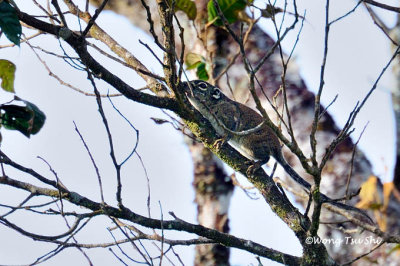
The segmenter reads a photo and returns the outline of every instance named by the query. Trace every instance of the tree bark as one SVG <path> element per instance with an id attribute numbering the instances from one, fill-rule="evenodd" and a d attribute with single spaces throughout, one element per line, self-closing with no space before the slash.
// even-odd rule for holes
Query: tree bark
<path id="1" fill-rule="evenodd" d="M 205 148 L 204 145 L 191 139 L 187 140 L 194 164 L 194 179 L 193 184 L 195 191 L 195 201 L 197 205 L 197 219 L 200 224 L 206 227 L 214 229 L 225 233 L 229 233 L 229 225 L 228 212 L 231 198 L 233 191 L 233 186 L 232 181 L 228 175 L 224 171 L 223 166 L 219 159 L 214 156 L 212 152 Z M 228 248 L 218 244 L 210 244 L 206 245 L 196 245 L 195 261 L 194 265 L 202 266 L 221 265 L 229 265 L 229 256 L 230 252 Z"/>
<path id="2" fill-rule="evenodd" d="M 395 78 L 395 84 L 391 92 L 393 109 L 395 119 L 396 139 L 396 156 L 394 176 L 394 184 L 396 188 L 400 191 L 400 60 L 398 57 L 394 64 L 393 70 Z M 391 36 L 398 44 L 400 41 L 400 32 L 399 28 L 400 24 L 400 15 L 398 15 L 397 20 L 396 26 L 391 30 Z M 391 45 L 395 48 L 393 44 Z"/>

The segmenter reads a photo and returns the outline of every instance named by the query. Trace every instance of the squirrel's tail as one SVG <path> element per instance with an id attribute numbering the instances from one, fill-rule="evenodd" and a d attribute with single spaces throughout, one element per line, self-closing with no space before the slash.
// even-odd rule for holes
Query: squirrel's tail
<path id="1" fill-rule="evenodd" d="M 311 187 L 310 183 L 309 183 L 300 176 L 286 161 L 283 156 L 281 152 L 277 152 L 277 153 L 273 155 L 273 156 L 284 169 L 286 172 L 286 173 L 290 175 L 292 179 L 293 179 L 299 184 L 304 187 L 307 191 L 308 192 L 310 191 Z"/>
<path id="2" fill-rule="evenodd" d="M 311 188 L 311 184 L 309 183 L 304 179 L 287 163 L 282 154 L 283 153 L 279 153 L 274 156 L 274 157 L 278 162 L 291 177 L 293 179 L 305 189 L 306 189 L 309 194 Z M 363 216 L 367 218 L 370 223 L 374 224 L 374 223 L 371 218 L 367 215 L 367 213 L 355 207 L 341 203 L 330 198 L 324 194 L 320 192 L 321 201 L 322 203 L 326 203 L 337 207 L 343 210 L 354 212 Z M 339 211 L 341 214 L 347 218 L 352 218 L 349 215 L 344 212 Z"/>

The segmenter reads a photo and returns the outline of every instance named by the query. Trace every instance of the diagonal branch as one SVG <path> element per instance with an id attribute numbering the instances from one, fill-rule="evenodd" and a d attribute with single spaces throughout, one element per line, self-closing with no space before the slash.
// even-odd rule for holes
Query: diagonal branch
<path id="1" fill-rule="evenodd" d="M 373 0 L 361 0 L 365 3 L 367 3 L 374 6 L 391 11 L 393 11 L 399 13 L 400 13 L 400 9 L 399 7 L 395 7 L 385 4 L 377 2 Z"/>
<path id="2" fill-rule="evenodd" d="M 120 57 L 124 59 L 124 61 L 134 68 L 138 75 L 142 77 L 146 82 L 150 89 L 156 89 L 152 92 L 158 93 L 162 96 L 166 96 L 168 94 L 166 88 L 155 79 L 154 75 L 131 53 L 125 48 L 119 44 L 107 33 L 95 23 L 89 13 L 81 11 L 72 1 L 68 0 L 64 0 L 70 11 L 73 14 L 84 20 L 87 23 L 93 23 L 89 29 L 90 36 L 100 41 L 106 45 L 116 54 Z"/>

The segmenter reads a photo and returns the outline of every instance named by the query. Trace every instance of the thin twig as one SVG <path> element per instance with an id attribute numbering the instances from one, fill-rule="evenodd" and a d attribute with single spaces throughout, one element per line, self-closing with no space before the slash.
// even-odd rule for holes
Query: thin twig
<path id="1" fill-rule="evenodd" d="M 166 258 L 170 264 L 170 265 L 175 266 L 175 262 L 174 264 L 173 262 L 167 255 L 167 254 L 171 249 L 172 251 L 173 246 L 169 246 L 168 249 L 159 256 L 155 258 L 159 258 L 162 257 L 162 256 Z M 160 248 L 157 244 L 153 242 L 152 244 L 161 252 L 161 249 Z M 160 265 L 161 266 L 161 263 L 159 263 Z"/>
<path id="2" fill-rule="evenodd" d="M 38 204 L 34 205 L 23 206 L 20 204 L 17 206 L 13 206 L 4 204 L 0 204 L 0 207 L 12 209 L 14 213 L 14 211 L 23 209 L 26 210 L 31 211 L 35 213 L 42 214 L 46 214 L 47 216 L 51 210 L 51 209 L 44 212 L 34 210 L 34 209 L 39 208 L 40 208 L 51 205 L 57 202 L 59 200 L 58 198 L 42 204 Z M 7 214 L 2 215 L 2 217 L 9 215 L 9 213 L 5 213 Z M 61 214 L 59 213 L 55 214 L 57 215 Z M 64 211 L 64 215 L 66 214 Z M 76 215 L 77 214 L 73 215 L 76 216 Z"/>
<path id="3" fill-rule="evenodd" d="M 6 207 L 11 208 L 11 210 L 4 214 L 0 216 L 0 217 L 4 218 L 9 215 L 18 210 L 19 209 L 24 208 L 24 209 L 27 207 L 21 207 L 36 195 L 32 194 L 34 193 L 30 193 L 23 201 L 16 206 L 8 206 L 1 204 L 1 207 Z"/>
<path id="4" fill-rule="evenodd" d="M 329 159 L 332 153 L 335 149 L 339 143 L 340 143 L 345 139 L 351 134 L 353 130 L 351 129 L 358 114 L 369 98 L 376 89 L 379 82 L 383 75 L 387 70 L 390 66 L 393 61 L 400 53 L 400 47 L 399 45 L 388 62 L 383 68 L 372 86 L 362 101 L 357 103 L 353 110 L 350 114 L 343 128 L 339 133 L 337 137 L 330 145 L 327 149 L 321 161 L 320 165 L 320 169 L 324 169 L 323 168 Z"/>
<path id="5" fill-rule="evenodd" d="M 182 27 L 177 17 L 175 12 L 174 11 L 173 15 L 178 26 L 179 30 L 179 34 L 181 45 L 181 54 L 179 60 L 177 56 L 177 60 L 180 62 L 179 66 L 178 77 L 178 81 L 180 81 L 184 70 L 183 65 L 185 53 L 185 49 L 184 32 L 184 27 Z"/>
<path id="6" fill-rule="evenodd" d="M 110 218 L 116 225 L 125 236 L 126 238 L 130 240 L 130 242 L 133 246 L 138 252 L 142 257 L 148 265 L 153 265 L 151 261 L 150 262 L 144 253 L 143 255 L 143 253 L 135 243 L 131 239 L 127 233 L 122 229 L 120 225 L 115 218 L 110 217 Z M 146 249 L 145 250 L 147 253 Z M 149 259 L 151 259 L 150 257 Z"/>
<path id="7" fill-rule="evenodd" d="M 345 195 L 346 199 L 344 203 L 346 203 L 346 201 L 350 200 L 349 189 L 350 181 L 352 177 L 353 174 L 354 160 L 357 147 L 358 144 L 369 123 L 368 121 L 366 125 L 365 125 L 353 147 L 352 155 L 350 163 L 350 171 L 346 182 L 346 186 Z"/>
<path id="8" fill-rule="evenodd" d="M 144 65 L 131 53 L 125 48 L 118 43 L 107 33 L 95 23 L 91 28 L 91 36 L 96 39 L 100 41 L 109 47 L 113 52 L 119 56 L 124 59 L 124 61 L 134 67 L 139 76 L 145 80 L 147 84 L 151 89 L 155 89 L 153 92 L 160 94 L 167 95 L 168 93 L 163 85 L 158 82 L 155 78 L 145 73 L 150 73 Z M 78 9 L 78 7 L 69 0 L 64 0 L 70 11 L 73 14 L 84 20 L 84 21 L 88 23 L 90 19 L 90 16 Z"/>
<path id="9" fill-rule="evenodd" d="M 393 45 L 398 46 L 399 46 L 399 43 L 393 39 L 390 35 L 390 31 L 389 27 L 385 24 L 371 7 L 364 3 L 364 5 L 366 8 L 375 25 L 382 31 L 387 38 L 391 41 Z"/>
<path id="10" fill-rule="evenodd" d="M 123 249 L 120 244 L 126 242 L 117 241 L 117 240 L 114 235 L 110 229 L 108 229 L 109 232 L 114 241 L 115 246 L 117 246 L 117 247 L 124 256 L 131 261 L 137 263 L 141 264 L 145 264 L 145 263 L 138 261 L 130 257 Z M 128 241 L 133 241 L 131 240 L 125 239 Z M 119 223 L 119 222 L 117 219 L 116 221 Z M 118 225 L 117 228 L 119 228 Z"/>
<path id="11" fill-rule="evenodd" d="M 2 164 L 4 163 L 13 167 L 36 178 L 38 180 L 57 189 L 58 191 L 60 188 L 60 184 L 52 180 L 46 178 L 38 173 L 32 169 L 27 168 L 17 163 L 12 160 L 5 154 L 0 150 L 0 161 Z M 62 186 L 61 188 L 63 192 L 68 192 L 67 188 Z M 3 175 L 4 178 L 7 175 Z M 57 194 L 58 196 L 58 192 L 57 190 Z"/>
<path id="12" fill-rule="evenodd" d="M 116 57 L 109 54 L 103 50 L 99 48 L 99 47 L 92 43 L 88 42 L 88 46 L 92 47 L 102 54 L 103 55 L 123 65 L 124 66 L 134 70 L 148 76 L 152 77 L 157 80 L 166 82 L 165 81 L 165 78 L 162 77 L 150 72 L 137 67 L 131 64 L 129 64 L 123 61 Z"/>
<path id="13" fill-rule="evenodd" d="M 52 4 L 55 8 L 62 22 L 64 27 L 68 27 L 67 23 L 62 11 L 61 10 L 57 0 L 52 0 L 51 2 Z"/>
<path id="14" fill-rule="evenodd" d="M 171 249 L 173 253 L 178 260 L 181 264 L 182 266 L 186 266 L 185 265 L 178 254 L 176 253 L 172 246 L 171 245 Z"/>
<path id="15" fill-rule="evenodd" d="M 352 13 L 356 11 L 356 10 L 363 1 L 364 0 L 359 0 L 359 1 L 354 8 L 349 11 L 343 15 L 335 19 L 330 22 L 331 25 L 339 21 L 348 16 Z"/>
<path id="16" fill-rule="evenodd" d="M 59 77 L 51 71 L 51 70 L 47 64 L 39 55 L 35 50 L 36 48 L 33 46 L 27 41 L 27 43 L 31 48 L 34 53 L 38 59 L 43 65 L 47 71 L 49 75 L 50 76 L 54 78 L 62 85 L 70 88 L 74 90 L 87 96 L 95 96 L 95 94 L 89 93 L 82 90 L 64 81 Z M 58 56 L 63 57 L 63 56 L 58 55 Z M 44 50 L 41 51 L 45 52 Z"/>
<path id="17" fill-rule="evenodd" d="M 58 22 L 59 24 L 60 22 L 51 12 L 51 10 L 47 11 L 49 10 L 47 10 L 40 4 L 35 0 L 32 0 L 32 2 L 46 14 L 47 14 L 48 17 L 52 20 L 54 20 Z"/>
<path id="18" fill-rule="evenodd" d="M 122 194 L 121 172 L 121 164 L 118 164 L 115 153 L 114 148 L 113 140 L 111 132 L 103 107 L 100 95 L 96 85 L 93 77 L 89 70 L 87 70 L 89 80 L 90 80 L 94 90 L 94 92 L 96 95 L 96 101 L 98 106 L 98 110 L 102 118 L 103 124 L 107 133 L 110 151 L 110 156 L 113 163 L 115 170 L 116 168 L 117 186 L 116 196 L 118 203 L 118 204 L 121 208 L 123 206 L 122 202 L 122 198 L 121 194 Z M 107 98 L 110 99 L 112 98 Z"/>
<path id="19" fill-rule="evenodd" d="M 382 240 L 381 242 L 374 247 L 369 251 L 361 255 L 350 261 L 343 264 L 341 265 L 345 266 L 353 264 L 353 263 L 362 258 L 369 255 L 370 254 L 376 250 L 386 242 Z"/>
<path id="20" fill-rule="evenodd" d="M 162 259 L 164 255 L 164 229 L 162 225 L 161 228 L 161 241 L 160 256 L 160 260 L 159 265 L 161 266 L 162 264 Z M 159 202 L 160 212 L 160 220 L 163 221 L 163 214 L 161 202 L 159 200 L 158 204 Z"/>
<path id="21" fill-rule="evenodd" d="M 139 43 L 145 47 L 146 49 L 150 51 L 150 52 L 153 56 L 159 63 L 162 67 L 166 67 L 166 65 L 164 65 L 164 64 L 158 57 L 153 50 L 153 49 L 150 48 L 149 45 L 143 42 L 139 39 Z"/>
<path id="22" fill-rule="evenodd" d="M 318 91 L 315 96 L 314 109 L 314 117 L 311 130 L 310 137 L 310 144 L 312 152 L 311 156 L 311 160 L 315 170 L 318 166 L 317 157 L 317 152 L 316 145 L 317 147 L 316 132 L 318 127 L 319 121 L 318 121 L 320 114 L 320 110 L 321 106 L 320 101 L 322 93 L 325 83 L 325 71 L 328 53 L 328 42 L 330 26 L 329 17 L 329 0 L 326 0 L 325 15 L 325 28 L 324 45 L 324 49 L 322 63 L 320 73 L 320 83 Z M 316 185 L 319 186 L 321 180 L 315 180 Z"/>
<path id="23" fill-rule="evenodd" d="M 34 38 L 43 34 L 44 34 L 44 32 L 38 31 L 39 32 L 35 33 L 32 35 L 28 37 L 27 38 L 24 34 L 24 39 L 21 40 L 20 43 L 23 43 L 28 41 Z M 12 44 L 2 45 L 0 45 L 0 49 L 11 47 L 13 47 L 17 45 L 13 43 Z"/>
<path id="24" fill-rule="evenodd" d="M 283 68 L 281 77 L 282 85 L 281 84 L 283 99 L 283 106 L 286 111 L 286 115 L 288 122 L 288 132 L 292 140 L 292 142 L 296 142 L 292 125 L 290 110 L 288 104 L 287 94 L 286 89 L 286 74 L 289 62 L 299 40 L 300 36 L 303 26 L 304 19 L 303 19 L 298 33 L 295 42 L 289 55 L 286 61 L 284 57 L 281 42 L 278 43 L 279 52 L 281 60 L 282 68 Z M 278 27 L 274 18 L 275 18 L 273 13 L 272 20 L 278 40 L 279 39 L 284 21 L 286 13 L 287 1 L 285 1 L 285 6 L 283 12 L 282 20 L 279 27 Z M 298 19 L 297 8 L 294 1 L 295 12 L 295 16 L 296 22 Z M 273 7 L 273 4 L 269 1 L 269 5 Z M 282 118 L 281 121 L 285 121 Z M 272 10 L 274 11 L 274 7 Z"/>
<path id="25" fill-rule="evenodd" d="M 330 106 L 334 103 L 335 103 L 338 97 L 338 94 L 336 94 L 333 100 L 328 104 L 326 108 L 323 109 L 325 110 L 322 110 L 318 118 L 318 120 L 322 120 L 321 119 L 327 112 Z"/>
<path id="26" fill-rule="evenodd" d="M 131 157 L 134 153 L 137 153 L 137 149 L 139 142 L 139 131 L 129 120 L 126 116 L 124 116 L 114 104 L 110 97 L 108 98 L 114 110 L 124 119 L 135 132 L 136 136 L 136 139 L 135 144 L 132 150 L 128 156 L 119 164 L 120 167 L 126 163 Z"/>
<path id="27" fill-rule="evenodd" d="M 152 19 L 152 16 L 150 8 L 146 3 L 145 0 L 141 0 L 141 2 L 146 11 L 147 16 L 147 20 L 149 24 L 149 30 L 154 39 L 154 40 L 157 45 L 162 51 L 166 52 L 166 48 L 161 44 L 156 33 L 155 32 L 154 27 L 154 23 Z"/>
<path id="28" fill-rule="evenodd" d="M 105 202 L 104 199 L 104 196 L 102 182 L 100 173 L 96 163 L 93 157 L 89 148 L 86 143 L 75 122 L 76 121 L 73 121 L 75 129 L 75 130 L 78 134 L 89 156 L 96 173 L 99 185 L 101 201 L 104 205 Z"/>
<path id="29" fill-rule="evenodd" d="M 0 217 L 0 223 L 18 232 L 35 240 L 40 240 L 51 241 L 55 240 L 71 235 L 78 227 L 81 220 L 85 218 L 85 216 L 80 216 L 78 217 L 77 217 L 73 224 L 68 230 L 61 234 L 53 236 L 38 235 L 38 234 L 31 233 L 19 227 L 13 223 L 7 220 L 6 218 Z"/>
<path id="30" fill-rule="evenodd" d="M 119 257 L 112 249 L 112 248 L 107 249 L 123 264 L 126 266 L 128 266 L 128 264 L 123 261 L 122 258 Z"/>
<path id="31" fill-rule="evenodd" d="M 98 17 L 104 8 L 108 1 L 109 0 L 103 0 L 103 1 L 99 7 L 95 10 L 95 14 L 92 16 L 87 24 L 87 26 L 83 32 L 82 33 L 82 37 L 85 37 L 90 30 L 93 25 L 94 25 L 95 21 Z"/>
<path id="32" fill-rule="evenodd" d="M 61 205 L 61 208 L 60 208 L 57 203 L 56 205 L 58 208 L 66 225 L 70 230 L 71 227 L 67 219 L 64 214 L 63 205 Z M 90 258 L 86 252 L 80 247 L 76 247 L 81 254 L 85 257 L 88 262 L 90 266 L 93 266 L 93 264 Z M 73 233 L 71 236 L 71 238 L 77 245 L 78 243 L 78 242 L 75 237 Z M 60 200 L 61 204 L 62 204 L 61 198 Z M 65 242 L 67 242 L 66 240 Z M 76 232 L 75 233 L 76 235 Z"/>
<path id="33" fill-rule="evenodd" d="M 148 175 L 147 170 L 145 166 L 142 158 L 138 152 L 136 150 L 136 154 L 141 164 L 144 171 L 144 172 L 146 178 L 147 188 L 147 194 L 148 192 L 147 199 L 147 203 L 148 217 L 151 218 L 151 209 L 150 205 L 151 201 L 151 193 L 150 180 Z"/>
<path id="34" fill-rule="evenodd" d="M 63 216 L 64 205 L 62 199 L 62 192 L 61 188 L 65 188 L 65 187 L 60 180 L 57 173 L 55 171 L 47 161 L 43 158 L 39 156 L 37 157 L 42 160 L 42 161 L 46 163 L 50 170 L 53 174 L 55 176 L 59 192 L 59 199 L 61 206 L 61 215 Z"/>

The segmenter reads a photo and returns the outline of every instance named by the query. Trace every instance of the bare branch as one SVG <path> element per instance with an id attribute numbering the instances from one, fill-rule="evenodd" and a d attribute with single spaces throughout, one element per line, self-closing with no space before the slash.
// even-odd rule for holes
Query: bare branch
<path id="1" fill-rule="evenodd" d="M 32 35 L 27 37 L 24 34 L 24 39 L 21 40 L 20 43 L 28 42 L 30 40 L 43 34 L 43 32 L 38 31 L 37 33 L 33 34 Z M 0 49 L 6 48 L 9 47 L 13 47 L 17 45 L 13 43 L 5 45 L 0 45 Z"/>
<path id="2" fill-rule="evenodd" d="M 385 35 L 392 43 L 393 45 L 398 46 L 400 45 L 390 36 L 390 31 L 389 27 L 385 24 L 371 7 L 364 3 L 364 4 L 374 23 Z"/>
<path id="3" fill-rule="evenodd" d="M 21 203 L 14 207 L 13 206 L 9 206 L 1 204 L 0 206 L 10 208 L 12 209 L 8 212 L 0 216 L 0 217 L 4 218 L 9 215 L 16 211 L 17 210 L 22 208 L 22 206 L 35 196 L 35 195 L 31 193 L 31 194 L 28 195 Z"/>
<path id="4" fill-rule="evenodd" d="M 62 12 L 57 0 L 52 0 L 51 2 L 52 4 L 55 8 L 63 24 L 63 26 L 67 27 L 67 23 L 63 14 L 63 12 Z"/>
<path id="5" fill-rule="evenodd" d="M 1 217 L 0 218 L 0 223 L 1 223 L 24 235 L 36 240 L 51 241 L 59 239 L 70 235 L 78 228 L 79 224 L 82 219 L 87 218 L 85 215 L 84 215 L 77 217 L 77 218 L 71 228 L 65 232 L 61 234 L 53 236 L 48 236 L 40 235 L 28 232 L 12 223 L 5 218 Z"/>
<path id="6" fill-rule="evenodd" d="M 353 110 L 350 114 L 347 120 L 345 125 L 336 138 L 327 149 L 325 154 L 322 159 L 320 165 L 320 170 L 324 167 L 327 161 L 329 160 L 330 156 L 339 143 L 349 136 L 352 132 L 351 128 L 357 116 L 361 109 L 372 94 L 376 89 L 379 82 L 383 75 L 387 70 L 390 66 L 395 58 L 399 55 L 400 51 L 400 47 L 399 45 L 388 62 L 383 68 L 369 91 L 361 102 L 361 103 L 358 102 Z"/>
<path id="7" fill-rule="evenodd" d="M 151 88 L 157 88 L 160 90 L 154 92 L 162 94 L 163 96 L 167 95 L 166 89 L 161 85 L 157 86 L 154 85 L 160 83 L 152 77 L 145 74 L 142 72 L 148 73 L 150 72 L 137 58 L 126 49 L 120 45 L 110 36 L 102 29 L 95 23 L 93 21 L 93 25 L 91 26 L 89 31 L 91 36 L 107 45 L 112 51 L 125 60 L 125 62 L 135 68 L 137 72 L 146 82 Z M 90 14 L 80 11 L 77 6 L 75 6 L 73 2 L 69 0 L 64 0 L 69 9 L 72 14 L 76 15 L 83 20 L 88 23 L 91 19 Z"/>
<path id="8" fill-rule="evenodd" d="M 325 73 L 326 62 L 328 54 L 328 42 L 330 26 L 329 15 L 329 0 L 326 0 L 325 17 L 325 26 L 324 49 L 323 56 L 320 74 L 320 83 L 318 91 L 315 97 L 314 110 L 314 118 L 310 135 L 310 142 L 312 153 L 311 157 L 312 163 L 314 167 L 314 170 L 317 170 L 318 164 L 317 159 L 317 150 L 316 148 L 317 144 L 316 137 L 316 133 L 318 126 L 318 122 L 320 114 L 320 109 L 321 107 L 320 100 L 323 88 L 325 83 L 324 79 Z M 318 187 L 320 183 L 320 178 L 314 176 L 315 180 L 314 180 Z M 321 167 L 318 171 L 321 172 Z"/>
<path id="9" fill-rule="evenodd" d="M 34 4 L 42 10 L 51 20 L 55 20 L 56 22 L 61 23 L 60 20 L 57 19 L 56 15 L 53 14 L 50 8 L 47 9 L 49 10 L 47 10 L 35 0 L 32 0 Z"/>
<path id="10" fill-rule="evenodd" d="M 85 29 L 82 33 L 82 36 L 85 37 L 95 22 L 95 21 L 102 11 L 107 3 L 108 3 L 108 0 L 103 0 L 102 4 L 95 10 L 95 12 L 94 16 L 90 18 L 89 22 L 87 23 L 87 27 Z"/>
<path id="11" fill-rule="evenodd" d="M 157 80 L 166 82 L 165 81 L 165 78 L 162 77 L 150 72 L 146 71 L 142 69 L 138 69 L 138 68 L 131 65 L 121 60 L 120 59 L 109 54 L 94 44 L 88 42 L 88 46 L 90 46 L 92 47 L 103 55 L 119 63 L 124 66 L 140 72 L 144 74 L 145 75 L 152 77 Z M 110 96 L 112 96 L 111 93 Z"/>
<path id="12" fill-rule="evenodd" d="M 365 3 L 367 3 L 377 7 L 391 11 L 393 11 L 397 13 L 400 13 L 400 8 L 380 3 L 373 0 L 361 0 Z"/>
<path id="13" fill-rule="evenodd" d="M 104 197 L 102 182 L 100 173 L 96 163 L 89 148 L 86 143 L 75 122 L 73 122 L 75 127 L 75 130 L 78 134 L 89 156 L 96 173 L 99 185 L 100 193 L 101 200 L 103 204 L 105 204 Z"/>
<path id="14" fill-rule="evenodd" d="M 369 251 L 361 255 L 350 261 L 341 265 L 345 266 L 350 265 L 351 265 L 358 260 L 360 260 L 362 258 L 367 256 L 376 250 L 384 244 L 386 243 L 383 241 L 382 241 L 374 247 Z"/>
<path id="15" fill-rule="evenodd" d="M 356 10 L 363 1 L 364 0 L 359 0 L 359 1 L 354 8 L 349 11 L 345 14 L 341 16 L 336 19 L 332 20 L 330 23 L 331 25 L 338 21 L 343 19 L 351 14 L 356 11 Z"/>
<path id="16" fill-rule="evenodd" d="M 349 189 L 350 182 L 353 172 L 354 159 L 357 147 L 358 144 L 369 123 L 369 121 L 364 127 L 360 134 L 358 139 L 357 140 L 354 145 L 351 159 L 350 164 L 350 170 L 348 178 L 346 184 L 346 189 L 345 194 L 346 200 L 350 200 Z"/>

